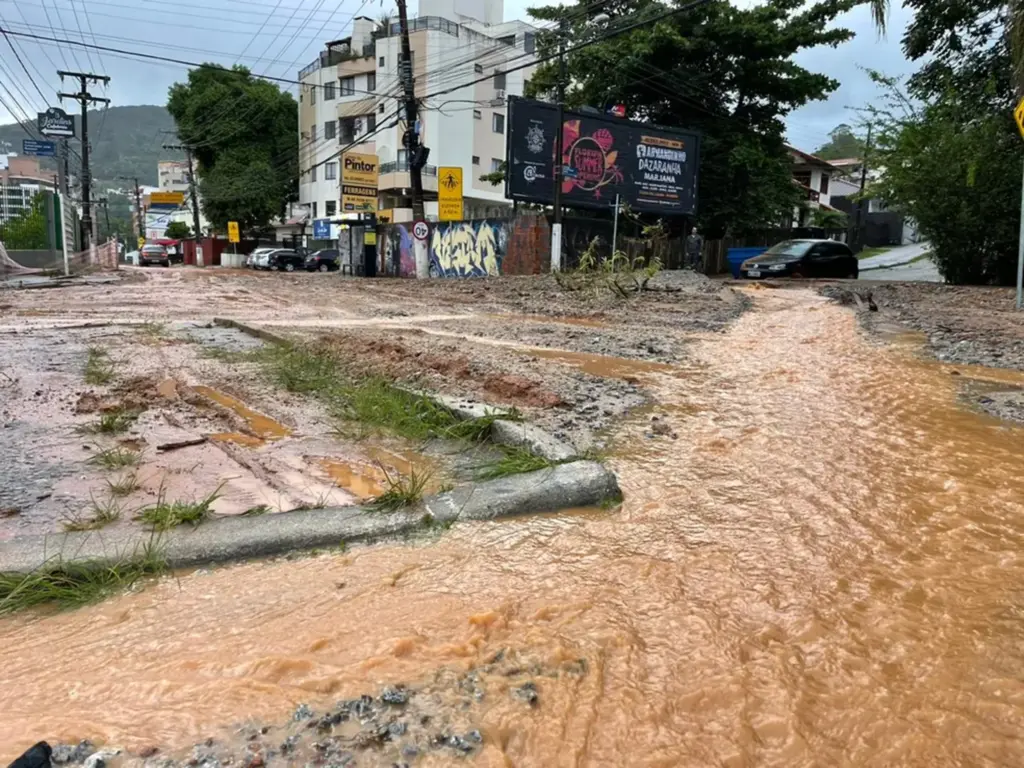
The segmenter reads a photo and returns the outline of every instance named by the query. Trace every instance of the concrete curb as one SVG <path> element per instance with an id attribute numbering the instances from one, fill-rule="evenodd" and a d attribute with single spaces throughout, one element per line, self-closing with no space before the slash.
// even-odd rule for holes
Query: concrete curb
<path id="1" fill-rule="evenodd" d="M 622 497 L 614 474 L 597 462 L 579 461 L 535 472 L 469 485 L 426 499 L 421 505 L 406 511 L 383 513 L 360 507 L 347 507 L 300 511 L 252 517 L 216 518 L 193 528 L 183 527 L 159 535 L 127 530 L 69 533 L 24 537 L 0 543 L 0 573 L 28 573 L 48 565 L 89 563 L 101 567 L 138 554 L 152 540 L 157 540 L 169 567 L 178 568 L 276 555 L 291 551 L 338 546 L 344 543 L 375 542 L 465 520 L 492 520 L 568 508 L 593 506 Z"/>
<path id="2" fill-rule="evenodd" d="M 494 444 L 523 448 L 552 462 L 564 462 L 580 457 L 576 447 L 553 436 L 537 426 L 521 421 L 498 419 L 493 423 L 490 438 Z M 425 397 L 448 409 L 459 419 L 467 420 L 506 413 L 505 409 L 476 402 L 467 399 L 429 393 L 399 385 L 394 385 L 399 389 L 419 397 Z M 218 326 L 232 328 L 271 343 L 284 344 L 293 343 L 288 338 L 270 331 L 227 318 L 214 318 L 213 323 Z"/>

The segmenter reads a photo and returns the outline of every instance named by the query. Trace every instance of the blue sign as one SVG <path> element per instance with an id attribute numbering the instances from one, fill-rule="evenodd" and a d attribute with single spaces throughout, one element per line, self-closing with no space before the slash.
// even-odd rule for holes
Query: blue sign
<path id="1" fill-rule="evenodd" d="M 56 154 L 56 142 L 50 141 L 43 141 L 27 139 L 22 139 L 22 146 L 24 155 L 31 155 L 45 157 L 54 157 Z"/>
<path id="2" fill-rule="evenodd" d="M 313 221 L 313 238 L 317 240 L 331 240 L 331 221 L 328 219 L 317 219 Z"/>

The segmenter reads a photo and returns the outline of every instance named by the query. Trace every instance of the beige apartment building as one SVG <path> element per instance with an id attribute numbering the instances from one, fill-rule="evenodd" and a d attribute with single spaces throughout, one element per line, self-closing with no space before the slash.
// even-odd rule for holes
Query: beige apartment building
<path id="1" fill-rule="evenodd" d="M 466 219 L 500 215 L 510 208 L 502 187 L 479 181 L 481 175 L 496 170 L 506 157 L 507 96 L 522 94 L 533 67 L 505 73 L 505 69 L 534 61 L 535 28 L 521 21 L 502 22 L 503 0 L 420 0 L 420 15 L 409 22 L 415 92 L 419 98 L 478 79 L 482 81 L 427 100 L 420 117 L 421 141 L 431 152 L 423 174 L 427 219 L 437 219 L 438 166 L 462 167 Z M 410 163 L 402 139 L 405 130 L 403 96 L 399 75 L 401 41 L 397 17 L 386 28 L 366 16 L 354 19 L 351 37 L 328 43 L 317 59 L 300 72 L 300 200 L 312 219 L 341 218 L 340 188 L 342 174 L 339 153 L 341 149 L 378 155 L 380 166 L 378 212 L 393 221 L 412 221 Z"/>

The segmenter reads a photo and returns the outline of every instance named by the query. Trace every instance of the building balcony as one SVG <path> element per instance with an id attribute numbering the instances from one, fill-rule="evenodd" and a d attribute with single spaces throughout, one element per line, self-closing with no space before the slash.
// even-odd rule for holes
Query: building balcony
<path id="1" fill-rule="evenodd" d="M 382 163 L 380 167 L 379 189 L 383 190 L 406 189 L 412 188 L 409 164 L 407 160 Z M 432 165 L 426 165 L 422 171 L 423 186 L 425 191 L 437 192 L 437 167 Z"/>

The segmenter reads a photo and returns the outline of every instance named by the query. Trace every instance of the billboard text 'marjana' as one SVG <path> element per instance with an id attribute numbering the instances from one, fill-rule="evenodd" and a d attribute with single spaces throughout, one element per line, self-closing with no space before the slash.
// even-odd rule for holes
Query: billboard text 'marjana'
<path id="1" fill-rule="evenodd" d="M 563 164 L 565 171 L 562 188 L 564 205 L 574 207 L 605 208 L 613 205 L 617 195 L 634 210 L 665 215 L 692 215 L 696 213 L 700 138 L 698 133 L 662 129 L 624 120 L 566 111 L 563 126 Z M 557 112 L 553 105 L 512 97 L 509 106 L 508 168 L 506 175 L 506 196 L 512 199 L 543 203 L 553 203 L 553 177 Z"/>

